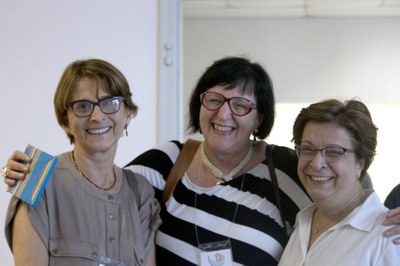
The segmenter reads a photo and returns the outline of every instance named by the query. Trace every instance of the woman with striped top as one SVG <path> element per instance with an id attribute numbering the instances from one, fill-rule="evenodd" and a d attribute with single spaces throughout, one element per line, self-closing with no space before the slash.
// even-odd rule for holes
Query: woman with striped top
<path id="1" fill-rule="evenodd" d="M 205 139 L 196 152 L 190 165 L 178 183 L 172 195 L 166 202 L 166 207 L 161 214 L 163 222 L 156 237 L 158 265 L 222 265 L 231 265 L 273 265 L 277 264 L 288 238 L 278 207 L 270 174 L 266 160 L 266 142 L 257 140 L 266 138 L 270 132 L 274 121 L 274 96 L 270 79 L 262 67 L 243 58 L 232 57 L 219 60 L 209 67 L 200 79 L 191 97 L 189 129 L 191 133 L 201 132 Z M 297 158 L 293 150 L 283 147 L 276 146 L 271 153 L 279 186 L 283 212 L 289 225 L 293 225 L 297 212 L 311 202 L 301 185 L 296 173 Z M 146 177 L 156 189 L 156 195 L 160 198 L 170 171 L 182 147 L 182 142 L 172 141 L 160 145 L 146 152 L 131 162 L 127 168 Z"/>

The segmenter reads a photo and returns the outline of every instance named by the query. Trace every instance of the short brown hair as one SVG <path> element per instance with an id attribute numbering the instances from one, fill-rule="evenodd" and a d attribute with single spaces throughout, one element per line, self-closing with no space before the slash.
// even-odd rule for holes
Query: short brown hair
<path id="1" fill-rule="evenodd" d="M 137 114 L 138 108 L 131 98 L 132 96 L 129 85 L 124 75 L 113 65 L 103 60 L 97 59 L 88 59 L 84 60 L 73 61 L 64 71 L 59 81 L 54 97 L 54 107 L 58 123 L 62 126 L 68 126 L 67 110 L 73 93 L 79 81 L 83 78 L 90 78 L 102 85 L 106 92 L 113 96 L 120 96 L 124 97 L 124 102 L 128 111 L 134 116 Z M 72 135 L 68 134 L 67 135 L 70 140 L 71 144 L 74 143 L 74 139 Z"/>
<path id="2" fill-rule="evenodd" d="M 376 153 L 377 139 L 377 128 L 374 124 L 370 113 L 366 105 L 360 101 L 354 99 L 342 102 L 336 99 L 329 99 L 312 104 L 308 107 L 301 110 L 295 121 L 293 128 L 293 136 L 292 140 L 295 145 L 300 145 L 305 127 L 308 122 L 316 122 L 320 123 L 329 122 L 334 122 L 339 126 L 344 128 L 352 135 L 354 152 L 358 158 L 364 160 L 365 165 L 361 172 L 360 181 L 364 178 L 367 170 L 372 162 Z"/>

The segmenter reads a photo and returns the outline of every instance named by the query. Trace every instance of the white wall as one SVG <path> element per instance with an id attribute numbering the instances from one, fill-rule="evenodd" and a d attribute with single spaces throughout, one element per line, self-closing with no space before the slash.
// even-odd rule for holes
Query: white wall
<path id="1" fill-rule="evenodd" d="M 63 1 L 41 0 L 1 0 L 0 5 L 0 27 L 1 31 L 0 52 L 0 126 L 0 166 L 4 165 L 11 152 L 16 149 L 23 149 L 29 143 L 54 155 L 72 149 L 64 133 L 58 125 L 54 115 L 52 99 L 59 78 L 66 65 L 77 59 L 94 57 L 104 59 L 114 64 L 124 73 L 130 83 L 134 101 L 139 105 L 139 113 L 129 126 L 129 136 L 121 139 L 116 159 L 116 163 L 122 166 L 139 153 L 155 144 L 157 128 L 157 111 L 154 105 L 157 101 L 158 43 L 158 0 L 152 0 L 73 0 Z M 0 251 L 1 265 L 12 265 L 12 257 L 4 237 L 0 237 Z M 5 192 L 6 185 L 0 182 L 3 192 L 0 193 L 0 224 L 3 228 L 9 194 Z"/>
<path id="2" fill-rule="evenodd" d="M 276 124 L 267 142 L 294 147 L 290 141 L 292 124 L 301 107 L 313 102 L 330 97 L 350 98 L 358 97 L 368 104 L 374 120 L 379 129 L 378 138 L 377 156 L 369 171 L 373 179 L 374 186 L 382 201 L 396 183 L 400 183 L 397 160 L 400 147 L 396 134 L 400 129 L 398 121 L 400 114 L 400 18 L 361 18 L 357 19 L 343 18 L 272 18 L 268 19 L 256 18 L 195 19 L 185 18 L 183 24 L 184 107 L 196 81 L 208 65 L 215 60 L 227 55 L 243 55 L 262 64 L 269 73 L 274 83 L 276 99 L 278 104 Z"/>

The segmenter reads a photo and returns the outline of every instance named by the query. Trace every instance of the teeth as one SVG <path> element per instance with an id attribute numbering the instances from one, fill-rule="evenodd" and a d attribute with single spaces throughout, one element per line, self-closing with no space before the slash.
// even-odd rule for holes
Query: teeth
<path id="1" fill-rule="evenodd" d="M 106 132 L 110 129 L 110 127 L 106 127 L 106 128 L 93 129 L 89 129 L 88 132 L 92 134 L 102 134 Z"/>
<path id="2" fill-rule="evenodd" d="M 311 176 L 311 179 L 314 181 L 322 182 L 327 181 L 331 179 L 331 177 L 314 176 Z"/>
<path id="3" fill-rule="evenodd" d="M 223 131 L 227 132 L 232 130 L 234 128 L 227 126 L 222 126 L 215 124 L 214 127 L 216 130 Z"/>

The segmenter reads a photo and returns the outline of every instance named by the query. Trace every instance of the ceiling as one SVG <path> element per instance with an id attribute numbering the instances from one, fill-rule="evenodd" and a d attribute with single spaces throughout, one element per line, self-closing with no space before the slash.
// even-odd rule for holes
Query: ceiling
<path id="1" fill-rule="evenodd" d="M 400 0 L 182 0 L 183 6 L 183 13 L 185 18 L 197 18 L 206 17 L 210 18 L 225 17 L 400 17 Z"/>

